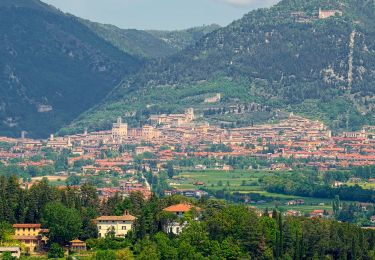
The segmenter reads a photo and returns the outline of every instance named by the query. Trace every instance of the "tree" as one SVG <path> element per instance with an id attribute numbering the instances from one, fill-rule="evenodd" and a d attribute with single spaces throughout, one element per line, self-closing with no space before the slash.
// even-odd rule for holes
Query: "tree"
<path id="1" fill-rule="evenodd" d="M 134 258 L 133 252 L 128 248 L 127 248 L 120 250 L 116 252 L 116 259 L 133 260 Z"/>
<path id="2" fill-rule="evenodd" d="M 14 234 L 14 230 L 12 226 L 12 225 L 7 222 L 1 222 L 0 225 L 0 242 L 1 244 L 5 242 L 7 242 L 11 240 L 11 235 Z"/>
<path id="3" fill-rule="evenodd" d="M 160 259 L 160 256 L 157 247 L 153 242 L 148 239 L 146 239 L 141 242 L 141 248 L 140 252 L 138 256 L 138 259 L 143 260 L 156 260 Z"/>
<path id="4" fill-rule="evenodd" d="M 334 201 L 333 199 L 332 205 L 333 211 L 336 217 L 339 216 L 340 212 L 340 200 L 338 195 L 336 195 Z"/>
<path id="5" fill-rule="evenodd" d="M 8 251 L 8 252 L 1 253 L 3 254 L 0 256 L 0 259 L 5 260 L 16 260 L 17 258 L 13 256 L 12 257 L 12 253 Z"/>
<path id="6" fill-rule="evenodd" d="M 40 222 L 42 215 L 44 209 L 47 203 L 57 200 L 57 190 L 49 185 L 48 180 L 44 177 L 41 181 L 31 187 L 28 194 L 28 210 L 26 216 L 26 221 L 30 223 L 36 223 Z"/>
<path id="7" fill-rule="evenodd" d="M 48 251 L 48 258 L 60 258 L 64 257 L 64 251 L 62 247 L 58 244 L 57 243 L 53 243 Z"/>
<path id="8" fill-rule="evenodd" d="M 97 226 L 91 218 L 90 220 L 87 216 L 83 215 L 82 216 L 82 221 L 83 225 L 82 230 L 80 236 L 79 236 L 81 240 L 85 240 L 91 238 L 97 238 L 98 236 L 98 231 Z"/>
<path id="9" fill-rule="evenodd" d="M 114 251 L 110 250 L 100 250 L 102 251 L 98 251 L 95 256 L 95 260 L 116 260 L 116 253 Z"/>
<path id="10" fill-rule="evenodd" d="M 163 259 L 177 259 L 178 257 L 178 253 L 176 248 L 172 245 L 171 241 L 165 233 L 159 232 L 154 237 L 155 240 L 157 245 L 158 251 L 160 251 L 161 257 Z"/>
<path id="11" fill-rule="evenodd" d="M 70 176 L 69 176 L 66 181 L 66 184 L 69 186 L 79 185 L 81 180 L 81 177 L 78 176 L 74 174 Z"/>
<path id="12" fill-rule="evenodd" d="M 116 233 L 115 229 L 112 225 L 107 231 L 105 235 L 105 237 L 110 239 L 114 239 L 116 234 Z"/>
<path id="13" fill-rule="evenodd" d="M 172 179 L 175 174 L 174 170 L 173 165 L 169 163 L 167 167 L 167 174 L 170 179 Z"/>
<path id="14" fill-rule="evenodd" d="M 80 233 L 82 225 L 82 220 L 79 212 L 75 209 L 65 207 L 63 204 L 54 202 L 47 205 L 44 211 L 43 223 L 49 230 L 49 236 L 50 242 L 54 243 L 58 243 L 63 245 L 75 238 L 77 238 Z"/>

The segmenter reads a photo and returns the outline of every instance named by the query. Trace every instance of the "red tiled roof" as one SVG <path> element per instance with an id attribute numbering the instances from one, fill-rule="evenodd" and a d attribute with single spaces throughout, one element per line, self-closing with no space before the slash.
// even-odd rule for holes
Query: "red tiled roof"
<path id="1" fill-rule="evenodd" d="M 37 240 L 39 239 L 38 236 L 25 236 L 13 235 L 12 238 L 16 240 Z"/>
<path id="2" fill-rule="evenodd" d="M 70 240 L 70 244 L 73 246 L 86 246 L 86 243 L 78 239 L 76 239 L 71 241 Z"/>
<path id="3" fill-rule="evenodd" d="M 13 224 L 13 228 L 40 228 L 41 226 L 41 224 L 29 224 L 25 223 L 27 224 Z"/>
<path id="4" fill-rule="evenodd" d="M 137 218 L 131 215 L 124 215 L 122 216 L 102 216 L 97 218 L 96 221 L 133 221 Z"/>
<path id="5" fill-rule="evenodd" d="M 74 243 L 82 243 L 84 242 L 78 239 L 75 239 L 69 242 Z"/>
<path id="6" fill-rule="evenodd" d="M 184 203 L 180 203 L 182 204 L 178 204 L 170 206 L 164 209 L 164 211 L 171 212 L 187 212 L 191 210 L 191 209 L 195 207 L 190 204 Z M 196 209 L 200 209 L 198 208 L 196 208 Z"/>

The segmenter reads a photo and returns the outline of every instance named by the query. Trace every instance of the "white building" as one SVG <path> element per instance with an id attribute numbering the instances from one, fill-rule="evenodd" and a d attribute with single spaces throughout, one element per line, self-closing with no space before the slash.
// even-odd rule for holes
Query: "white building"
<path id="1" fill-rule="evenodd" d="M 183 220 L 183 218 L 187 212 L 191 212 L 194 208 L 196 211 L 200 211 L 200 209 L 190 204 L 186 203 L 181 203 L 183 204 L 178 204 L 170 206 L 164 209 L 165 212 L 168 212 L 173 214 L 177 216 L 177 219 L 170 221 L 165 224 L 163 228 L 166 233 L 172 233 L 176 235 L 180 234 L 182 231 L 187 225 L 187 221 Z M 196 221 L 199 218 L 195 218 Z"/>
<path id="2" fill-rule="evenodd" d="M 98 230 L 99 238 L 104 238 L 107 234 L 113 230 L 115 234 L 116 237 L 123 237 L 131 230 L 132 230 L 133 225 L 136 218 L 128 213 L 128 211 L 125 211 L 124 215 L 120 216 L 103 216 L 99 217 L 95 220 Z"/>

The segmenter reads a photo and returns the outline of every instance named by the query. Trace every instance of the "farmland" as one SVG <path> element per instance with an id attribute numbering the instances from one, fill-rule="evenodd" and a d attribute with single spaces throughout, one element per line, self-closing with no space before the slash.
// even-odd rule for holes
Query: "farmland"
<path id="1" fill-rule="evenodd" d="M 250 197 L 249 205 L 254 205 L 261 209 L 267 208 L 271 209 L 276 207 L 283 211 L 290 210 L 297 210 L 303 213 L 307 213 L 313 210 L 320 209 L 331 211 L 332 209 L 332 200 L 319 198 L 304 197 L 267 192 L 259 179 L 265 176 L 274 177 L 290 173 L 281 171 L 251 170 L 248 171 L 244 170 L 224 171 L 220 170 L 207 170 L 193 171 L 189 171 L 183 171 L 177 176 L 170 180 L 170 185 L 177 189 L 202 189 L 207 191 L 211 194 L 214 194 L 219 191 L 225 191 L 231 193 L 239 193 Z M 305 201 L 304 205 L 292 205 L 294 206 L 284 205 L 287 201 L 301 199 Z"/>

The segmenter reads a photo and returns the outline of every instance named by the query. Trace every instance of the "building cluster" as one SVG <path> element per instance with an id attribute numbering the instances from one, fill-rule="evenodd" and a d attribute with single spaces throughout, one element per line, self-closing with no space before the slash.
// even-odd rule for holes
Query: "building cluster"
<path id="1" fill-rule="evenodd" d="M 316 14 L 312 15 L 306 12 L 302 11 L 295 11 L 291 13 L 290 14 L 291 17 L 294 18 L 295 21 L 301 23 L 309 23 L 316 20 L 321 19 L 326 19 L 337 16 L 342 16 L 344 15 L 343 11 L 339 10 L 328 10 L 322 9 L 320 8 L 318 12 Z"/>
<path id="2" fill-rule="evenodd" d="M 104 173 L 115 173 L 121 176 L 138 173 L 134 162 L 139 156 L 144 157 L 142 168 L 157 173 L 169 161 L 179 158 L 200 157 L 217 158 L 247 156 L 276 162 L 269 169 L 274 170 L 285 170 L 289 168 L 283 163 L 276 163 L 277 158 L 286 158 L 299 160 L 303 159 L 308 165 L 317 167 L 321 170 L 326 170 L 343 167 L 373 165 L 375 161 L 375 126 L 366 126 L 359 132 L 346 132 L 333 136 L 331 132 L 322 122 L 306 119 L 292 114 L 286 119 L 274 124 L 267 124 L 231 129 L 224 129 L 210 124 L 201 120 L 195 120 L 194 109 L 187 109 L 184 114 L 162 115 L 152 115 L 150 119 L 151 123 L 140 128 L 131 128 L 119 118 L 111 130 L 79 134 L 61 137 L 52 136 L 47 140 L 17 139 L 1 138 L 0 142 L 7 142 L 13 146 L 9 149 L 0 148 L 0 161 L 6 165 L 13 159 L 20 159 L 18 165 L 23 167 L 52 165 L 53 161 L 43 158 L 43 151 L 47 148 L 57 151 L 67 149 L 71 151 L 71 157 L 67 160 L 70 167 L 81 161 L 87 162 L 81 168 L 83 174 L 98 175 Z M 119 151 L 115 157 L 103 157 L 103 151 Z M 226 165 L 216 166 L 223 170 L 231 170 L 230 166 Z M 215 146 L 224 146 L 228 149 L 211 149 Z M 41 160 L 30 160 L 40 154 Z"/>
<path id="3" fill-rule="evenodd" d="M 38 223 L 34 224 L 28 223 L 21 223 L 12 225 L 16 233 L 11 237 L 16 242 L 14 246 L 6 246 L 0 247 L 0 253 L 9 252 L 11 253 L 13 257 L 19 258 L 21 256 L 21 252 L 31 255 L 39 255 L 45 251 L 47 247 L 49 230 L 42 228 L 42 225 Z M 128 210 L 125 210 L 124 214 L 120 216 L 100 216 L 92 220 L 96 225 L 98 238 L 104 238 L 108 237 L 119 238 L 124 238 L 128 232 L 132 230 L 137 219 L 136 217 L 130 214 Z M 199 221 L 201 209 L 189 203 L 182 203 L 180 204 L 172 205 L 164 209 L 165 216 L 163 219 L 163 230 L 167 233 L 177 235 L 181 233 L 184 228 L 188 225 L 187 219 L 185 219 L 185 215 L 189 212 L 195 221 Z M 85 242 L 78 239 L 73 239 L 65 248 L 72 252 L 87 251 L 87 246 Z"/>

